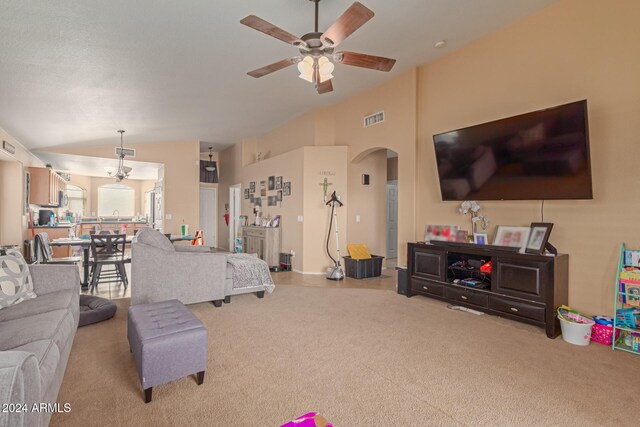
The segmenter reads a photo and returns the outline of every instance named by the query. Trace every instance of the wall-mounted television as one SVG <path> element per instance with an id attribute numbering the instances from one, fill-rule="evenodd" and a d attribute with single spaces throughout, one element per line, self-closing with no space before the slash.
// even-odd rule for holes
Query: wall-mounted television
<path id="1" fill-rule="evenodd" d="M 593 199 L 590 164 L 587 110 L 587 100 L 567 104 L 494 121 L 436 135 L 433 136 L 441 194 L 444 201 L 478 200 L 541 200 L 564 199 Z"/>

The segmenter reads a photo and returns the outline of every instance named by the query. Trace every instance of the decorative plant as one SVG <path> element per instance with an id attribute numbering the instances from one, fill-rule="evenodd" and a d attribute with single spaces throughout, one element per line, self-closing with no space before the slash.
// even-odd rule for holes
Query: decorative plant
<path id="1" fill-rule="evenodd" d="M 458 210 L 461 214 L 470 214 L 471 220 L 472 229 L 472 233 L 475 233 L 477 229 L 477 224 L 479 224 L 483 230 L 487 229 L 489 225 L 489 220 L 487 216 L 480 213 L 481 207 L 477 201 L 463 201 Z"/>

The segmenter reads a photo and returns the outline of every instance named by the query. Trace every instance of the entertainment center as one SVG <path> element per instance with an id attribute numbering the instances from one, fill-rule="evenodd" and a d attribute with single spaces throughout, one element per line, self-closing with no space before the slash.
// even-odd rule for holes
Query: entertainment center
<path id="1" fill-rule="evenodd" d="M 544 328 L 549 338 L 555 338 L 560 332 L 559 322 L 555 314 L 557 306 L 568 304 L 568 254 L 548 255 L 523 254 L 499 248 L 473 244 L 453 244 L 446 242 L 433 242 L 431 243 L 408 243 L 408 264 L 409 286 L 407 297 L 422 295 L 487 313 L 530 324 Z M 493 265 L 490 273 L 483 272 L 476 266 L 489 262 Z M 474 279 L 473 283 L 478 283 L 481 287 L 471 287 L 463 285 L 461 281 L 466 279 Z"/>

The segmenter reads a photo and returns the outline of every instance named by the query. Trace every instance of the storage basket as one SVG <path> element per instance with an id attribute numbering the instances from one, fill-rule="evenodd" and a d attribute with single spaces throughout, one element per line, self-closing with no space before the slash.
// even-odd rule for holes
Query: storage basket
<path id="1" fill-rule="evenodd" d="M 349 256 L 343 257 L 345 262 L 345 276 L 357 279 L 361 279 L 373 277 L 377 277 L 381 276 L 383 256 L 372 255 L 370 259 L 354 259 Z"/>
<path id="2" fill-rule="evenodd" d="M 592 329 L 595 323 L 592 319 L 581 315 L 579 313 L 564 306 L 561 306 L 557 312 L 557 316 L 560 322 L 563 340 L 571 344 L 582 346 L 585 346 L 589 345 L 591 339 Z"/>
<path id="3" fill-rule="evenodd" d="M 596 323 L 593 327 L 591 333 L 591 340 L 605 345 L 611 345 L 613 341 L 613 327 L 611 326 Z M 619 329 L 616 333 L 616 340 L 620 334 Z"/>

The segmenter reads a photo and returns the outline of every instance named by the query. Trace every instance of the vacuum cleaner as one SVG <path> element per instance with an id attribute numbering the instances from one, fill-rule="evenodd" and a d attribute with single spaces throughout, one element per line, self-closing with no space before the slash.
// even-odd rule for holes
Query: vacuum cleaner
<path id="1" fill-rule="evenodd" d="M 334 191 L 331 196 L 330 200 L 326 204 L 327 206 L 331 205 L 331 214 L 328 234 L 326 244 L 326 250 L 328 255 L 334 263 L 334 265 L 328 269 L 326 276 L 327 279 L 336 281 L 344 279 L 344 272 L 341 266 L 340 260 L 339 237 L 337 207 L 342 207 L 343 203 L 338 198 L 335 191 Z M 337 260 L 334 259 L 329 248 L 332 226 L 335 220 L 335 232 L 336 244 Z"/>

